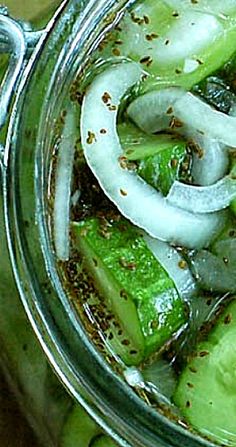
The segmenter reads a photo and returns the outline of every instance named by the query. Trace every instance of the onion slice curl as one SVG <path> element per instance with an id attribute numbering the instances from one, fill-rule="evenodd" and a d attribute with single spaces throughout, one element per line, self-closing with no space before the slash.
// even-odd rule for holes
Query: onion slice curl
<path id="1" fill-rule="evenodd" d="M 139 63 L 123 61 L 109 68 L 95 78 L 87 91 L 82 105 L 81 116 L 81 131 L 82 145 L 87 163 L 93 172 L 107 196 L 114 202 L 122 214 L 128 219 L 154 237 L 191 248 L 200 248 L 208 245 L 210 241 L 220 230 L 224 221 L 224 217 L 221 213 L 207 214 L 202 215 L 190 213 L 170 205 L 165 198 L 136 174 L 125 169 L 119 164 L 119 157 L 124 154 L 118 136 L 116 126 L 118 108 L 122 98 L 130 87 L 139 81 L 143 73 Z"/>

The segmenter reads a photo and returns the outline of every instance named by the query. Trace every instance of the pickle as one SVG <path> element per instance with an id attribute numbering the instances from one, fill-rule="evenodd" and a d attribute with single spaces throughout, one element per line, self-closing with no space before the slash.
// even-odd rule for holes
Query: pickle
<path id="1" fill-rule="evenodd" d="M 235 445 L 236 436 L 235 415 L 235 396 L 236 392 L 235 379 L 235 374 L 236 352 L 235 347 L 236 325 L 236 301 L 234 300 L 225 310 L 210 333 L 207 340 L 198 344 L 195 356 L 189 362 L 180 376 L 179 381 L 174 397 L 174 401 L 188 421 L 203 434 L 225 445 Z"/>
<path id="2" fill-rule="evenodd" d="M 119 219 L 111 222 L 92 218 L 78 223 L 73 223 L 72 230 L 79 251 L 82 255 L 85 267 L 94 279 L 95 286 L 104 298 L 111 315 L 115 317 L 117 325 L 122 328 L 122 337 L 118 338 L 114 330 L 114 325 L 110 324 L 106 332 L 107 342 L 116 354 L 120 356 L 125 363 L 131 365 L 137 364 L 150 354 L 161 347 L 186 322 L 185 307 L 177 292 L 173 282 L 148 248 L 142 236 L 138 233 L 137 229 L 124 219 Z"/>

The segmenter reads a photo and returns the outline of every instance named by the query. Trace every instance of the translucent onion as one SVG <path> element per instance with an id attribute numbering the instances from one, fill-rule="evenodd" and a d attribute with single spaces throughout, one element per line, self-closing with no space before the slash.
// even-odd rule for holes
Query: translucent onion
<path id="1" fill-rule="evenodd" d="M 215 110 L 210 106 L 199 98 L 188 92 L 188 93 L 175 103 L 174 114 L 182 121 L 200 133 L 209 137 L 217 140 L 220 142 L 232 147 L 236 147 L 236 118 Z"/>
<path id="2" fill-rule="evenodd" d="M 150 92 L 138 98 L 132 102 L 128 108 L 128 115 L 141 129 L 148 133 L 159 132 L 165 130 L 170 130 L 171 123 L 174 124 L 173 118 L 176 102 L 178 105 L 178 100 L 184 100 L 187 94 L 183 89 L 172 87 L 163 90 Z M 214 139 L 204 135 L 201 135 L 195 127 L 193 122 L 188 119 L 187 122 L 179 122 L 174 129 L 179 134 L 184 136 L 195 143 L 200 148 L 200 155 L 193 152 L 193 163 L 192 174 L 194 183 L 204 186 L 211 185 L 224 176 L 227 171 L 228 165 L 228 154 L 224 146 Z"/>
<path id="3" fill-rule="evenodd" d="M 149 55 L 158 60 L 162 66 L 165 65 L 176 64 L 176 62 L 182 61 L 188 58 L 193 58 L 197 59 L 196 55 L 201 53 L 205 48 L 210 46 L 219 36 L 223 32 L 223 27 L 215 16 L 198 12 L 185 10 L 183 14 L 172 25 L 167 31 L 165 35 L 156 40 L 153 44 L 153 55 L 151 51 Z M 198 62 L 195 68 L 198 68 L 199 64 Z"/>
<path id="4" fill-rule="evenodd" d="M 65 118 L 65 123 L 60 142 L 58 152 L 56 173 L 55 192 L 54 210 L 53 214 L 54 220 L 54 238 L 56 254 L 59 260 L 65 261 L 69 259 L 69 238 L 70 216 L 70 203 L 71 185 L 73 168 L 75 144 L 77 133 L 77 114 L 74 106 L 71 105 Z"/>
<path id="5" fill-rule="evenodd" d="M 126 91 L 139 80 L 142 74 L 140 66 L 133 62 L 123 62 L 108 69 L 96 77 L 86 92 L 82 106 L 81 119 L 81 129 L 82 145 L 87 162 L 107 196 L 113 201 L 124 216 L 153 236 L 169 242 L 180 244 L 192 248 L 198 248 L 208 245 L 210 241 L 220 229 L 224 221 L 224 215 L 217 213 L 213 215 L 209 214 L 199 215 L 187 212 L 172 206 L 153 188 L 145 182 L 135 173 L 122 168 L 119 162 L 119 158 L 123 153 L 117 132 L 116 125 L 117 113 L 119 104 Z"/>
<path id="6" fill-rule="evenodd" d="M 201 250 L 193 257 L 192 262 L 193 272 L 200 286 L 204 289 L 211 292 L 235 292 L 236 288 L 235 273 L 235 266 L 231 266 L 226 263 L 225 260 L 205 250 Z"/>
<path id="7" fill-rule="evenodd" d="M 192 10 L 210 13 L 214 15 L 220 15 L 229 14 L 236 10 L 235 0 L 198 0 L 196 3 L 189 0 L 164 0 L 165 3 L 176 11 L 181 11 Z"/>
<path id="8" fill-rule="evenodd" d="M 155 91 L 149 92 L 139 97 L 132 102 L 128 109 L 128 113 L 131 118 L 140 128 L 149 133 L 153 133 L 159 131 L 159 121 L 161 115 L 172 117 L 170 124 L 173 128 L 173 117 L 177 117 L 179 121 L 177 127 L 180 128 L 182 124 L 190 127 L 201 135 L 205 135 L 209 138 L 214 139 L 227 145 L 232 147 L 236 147 L 236 118 L 215 110 L 210 106 L 199 98 L 188 92 L 183 93 L 183 90 L 179 88 L 169 88 L 161 91 Z M 165 103 L 165 95 L 168 101 L 169 109 L 164 110 L 164 107 L 160 107 L 160 96 L 162 100 L 161 105 Z"/>
<path id="9" fill-rule="evenodd" d="M 191 212 L 202 213 L 211 213 L 228 207 L 231 201 L 236 198 L 236 181 L 229 176 L 225 176 L 225 177 L 212 185 L 203 187 L 201 186 L 195 186 L 182 183 L 178 181 L 174 182 L 168 194 L 167 199 L 170 204 Z"/>
<path id="10" fill-rule="evenodd" d="M 153 91 L 147 93 L 135 99 L 129 106 L 127 110 L 129 116 L 137 126 L 147 133 L 154 133 L 169 129 L 174 111 L 173 107 L 178 100 L 186 96 L 186 91 L 177 87 L 171 87 L 165 89 Z"/>
<path id="11" fill-rule="evenodd" d="M 196 289 L 195 281 L 186 263 L 183 259 L 180 253 L 173 247 L 166 243 L 150 237 L 148 234 L 143 233 L 144 240 L 145 240 L 150 250 L 158 261 L 167 272 L 173 281 L 177 289 L 179 294 L 183 299 L 187 300 L 195 293 Z"/>
<path id="12" fill-rule="evenodd" d="M 200 149 L 200 155 L 196 153 L 193 153 L 193 162 L 192 169 L 191 173 L 193 178 L 193 183 L 199 185 L 203 186 L 207 186 L 211 185 L 216 182 L 223 177 L 226 173 L 228 169 L 229 160 L 227 151 L 224 145 L 220 144 L 216 140 L 208 138 L 205 136 L 195 134 L 191 137 Z"/>

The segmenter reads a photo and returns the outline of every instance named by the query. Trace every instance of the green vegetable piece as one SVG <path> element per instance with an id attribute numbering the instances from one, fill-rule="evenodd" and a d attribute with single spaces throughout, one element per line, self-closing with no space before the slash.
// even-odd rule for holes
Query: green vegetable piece
<path id="1" fill-rule="evenodd" d="M 116 447 L 117 445 L 112 439 L 105 435 L 103 435 L 98 437 L 91 443 L 91 447 Z"/>
<path id="2" fill-rule="evenodd" d="M 143 358 L 159 348 L 182 326 L 186 319 L 183 302 L 180 298 L 172 281 L 148 248 L 143 238 L 131 224 L 123 219 L 104 225 L 104 220 L 89 219 L 82 222 L 73 224 L 72 228 L 78 248 L 83 255 L 85 264 L 92 277 L 98 290 L 104 297 L 112 315 L 114 314 L 116 320 L 124 333 L 119 339 L 111 324 L 106 332 L 107 340 L 114 352 L 120 356 L 127 365 L 138 364 Z"/>
<path id="3" fill-rule="evenodd" d="M 60 443 L 60 447 L 90 447 L 92 439 L 102 433 L 102 431 L 96 423 L 86 412 L 79 404 L 75 404 L 69 412 L 61 434 Z"/>
<path id="4" fill-rule="evenodd" d="M 208 437 L 225 445 L 235 445 L 236 437 L 235 412 L 236 386 L 235 372 L 236 356 L 235 338 L 236 336 L 236 301 L 234 300 L 225 310 L 210 333 L 207 341 L 204 341 L 198 344 L 196 354 L 187 365 L 180 376 L 179 382 L 173 398 L 175 403 L 180 409 L 184 417 L 200 432 Z"/>
<path id="5" fill-rule="evenodd" d="M 118 127 L 118 131 L 125 158 L 129 161 L 136 161 L 136 171 L 145 181 L 158 190 L 164 195 L 168 194 L 170 188 L 175 180 L 186 180 L 190 178 L 191 157 L 187 152 L 187 144 L 183 139 L 171 134 L 166 134 L 150 135 L 143 132 L 135 126 L 129 123 L 124 123 Z M 129 164 L 126 165 L 129 169 Z"/>
<path id="6" fill-rule="evenodd" d="M 148 157 L 140 162 L 137 171 L 138 173 L 145 181 L 158 190 L 164 195 L 166 196 L 175 180 L 180 180 L 190 178 L 190 163 L 191 159 L 186 153 L 186 144 L 177 144 L 165 150 L 154 156 Z"/>

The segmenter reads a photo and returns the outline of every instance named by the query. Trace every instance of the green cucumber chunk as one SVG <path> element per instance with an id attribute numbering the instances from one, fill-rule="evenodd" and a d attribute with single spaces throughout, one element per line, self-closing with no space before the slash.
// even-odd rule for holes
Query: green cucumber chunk
<path id="1" fill-rule="evenodd" d="M 236 301 L 233 301 L 225 310 L 210 333 L 208 339 L 198 344 L 196 354 L 189 362 L 181 374 L 179 380 L 173 399 L 175 403 L 180 409 L 187 421 L 200 432 L 213 440 L 230 446 L 235 445 L 236 439 L 235 408 L 236 390 L 236 349 L 235 345 L 236 331 Z"/>
<path id="2" fill-rule="evenodd" d="M 106 435 L 103 435 L 98 437 L 92 442 L 90 447 L 116 447 L 117 445 L 111 438 Z"/>
<path id="3" fill-rule="evenodd" d="M 69 412 L 61 434 L 60 443 L 60 447 L 90 447 L 92 439 L 102 433 L 102 431 L 96 423 L 86 412 L 79 404 L 75 404 Z"/>
<path id="4" fill-rule="evenodd" d="M 94 279 L 95 286 L 103 296 L 110 310 L 124 330 L 124 337 L 120 343 L 113 331 L 112 325 L 108 330 L 106 335 L 110 344 L 125 363 L 130 365 L 139 363 L 142 359 L 162 346 L 186 321 L 185 307 L 177 292 L 173 282 L 148 248 L 143 238 L 129 222 L 121 218 L 115 221 L 109 222 L 104 226 L 104 221 L 94 218 L 77 223 L 73 223 L 72 228 L 76 244 L 83 256 L 86 267 Z M 112 337 L 108 335 L 112 332 Z"/>
<path id="5" fill-rule="evenodd" d="M 151 75 L 143 85 L 144 91 L 152 90 L 154 85 L 158 88 L 164 85 L 177 85 L 189 89 L 210 74 L 217 70 L 231 58 L 235 51 L 236 27 L 236 8 L 232 9 L 230 15 L 226 16 L 195 11 L 190 7 L 180 11 L 171 7 L 164 1 L 145 0 L 141 2 L 137 1 L 125 15 L 113 35 L 108 40 L 109 49 L 106 48 L 106 56 L 128 57 L 142 64 L 145 70 Z M 196 33 L 201 36 L 207 29 L 212 33 L 208 39 L 205 34 L 203 45 L 196 43 L 197 47 L 190 48 L 187 41 L 193 41 Z M 180 50 L 181 46 L 187 49 L 185 53 Z"/>
<path id="6" fill-rule="evenodd" d="M 188 181 L 191 177 L 191 156 L 188 150 L 188 143 L 176 135 L 168 134 L 149 135 L 143 132 L 135 126 L 129 123 L 124 123 L 118 127 L 118 131 L 122 147 L 124 151 L 124 157 L 128 160 L 127 167 L 133 168 L 133 164 L 128 162 L 135 161 L 135 170 L 144 180 L 164 195 L 167 195 L 174 181 L 177 180 Z"/>

